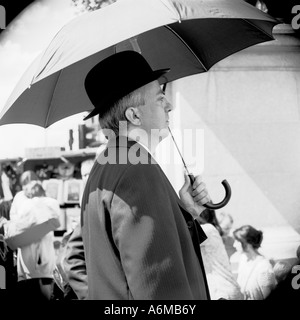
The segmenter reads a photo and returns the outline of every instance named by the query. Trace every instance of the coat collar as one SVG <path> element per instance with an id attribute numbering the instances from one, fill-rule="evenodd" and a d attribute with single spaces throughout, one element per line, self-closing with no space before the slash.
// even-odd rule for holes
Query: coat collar
<path id="1" fill-rule="evenodd" d="M 136 141 L 131 139 L 126 136 L 116 136 L 116 137 L 109 139 L 108 143 L 107 144 L 107 148 L 113 148 L 118 147 L 129 148 L 135 144 L 139 142 Z"/>
<path id="2" fill-rule="evenodd" d="M 153 157 L 153 155 L 148 148 L 141 143 L 126 136 L 117 136 L 115 137 L 110 139 L 107 144 L 107 148 L 117 148 L 115 147 L 121 148 L 125 148 L 130 149 L 133 145 L 138 144 L 142 149 L 148 153 Z"/>

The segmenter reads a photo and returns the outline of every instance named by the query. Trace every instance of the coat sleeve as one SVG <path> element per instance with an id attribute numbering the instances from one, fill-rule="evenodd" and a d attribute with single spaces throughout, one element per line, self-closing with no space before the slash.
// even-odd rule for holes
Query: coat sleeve
<path id="1" fill-rule="evenodd" d="M 79 223 L 68 240 L 65 257 L 63 263 L 63 267 L 68 281 L 71 287 L 74 291 L 80 300 L 87 299 L 88 293 L 88 286 L 86 266 L 84 250 L 80 224 Z"/>
<path id="2" fill-rule="evenodd" d="M 174 208 L 167 185 L 161 172 L 154 165 L 133 165 L 127 169 L 118 183 L 112 200 L 111 207 L 112 230 L 115 243 L 118 249 L 129 289 L 133 299 L 168 299 L 193 299 L 192 291 L 190 287 L 189 276 L 185 267 L 183 251 L 188 250 L 193 245 L 188 230 L 180 211 L 174 212 Z"/>

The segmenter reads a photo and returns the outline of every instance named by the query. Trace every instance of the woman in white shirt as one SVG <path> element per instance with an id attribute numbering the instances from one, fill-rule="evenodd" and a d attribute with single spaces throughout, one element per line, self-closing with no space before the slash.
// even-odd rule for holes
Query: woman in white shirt
<path id="1" fill-rule="evenodd" d="M 240 254 L 240 259 L 239 264 L 237 281 L 239 284 L 246 300 L 261 300 L 265 299 L 276 286 L 277 284 L 273 268 L 270 262 L 267 258 L 260 254 L 258 250 L 261 245 L 263 238 L 263 232 L 249 225 L 244 225 L 233 232 L 235 240 L 234 245 L 236 249 Z"/>

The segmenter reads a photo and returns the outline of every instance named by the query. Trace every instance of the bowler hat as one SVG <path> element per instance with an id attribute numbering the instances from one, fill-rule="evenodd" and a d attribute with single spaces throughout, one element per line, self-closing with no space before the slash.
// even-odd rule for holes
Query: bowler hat
<path id="1" fill-rule="evenodd" d="M 153 71 L 147 61 L 140 53 L 133 51 L 123 51 L 108 57 L 100 62 L 90 70 L 85 79 L 85 83 L 84 83 L 87 94 L 94 106 L 94 110 L 87 116 L 83 119 L 85 120 L 98 114 L 103 115 L 113 104 L 133 91 L 157 79 L 170 70 L 171 69 L 161 69 Z"/>

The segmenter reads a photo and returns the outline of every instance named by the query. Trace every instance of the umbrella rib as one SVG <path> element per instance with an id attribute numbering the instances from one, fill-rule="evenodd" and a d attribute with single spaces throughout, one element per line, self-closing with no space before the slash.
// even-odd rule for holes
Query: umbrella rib
<path id="1" fill-rule="evenodd" d="M 252 23 L 249 19 L 241 19 L 245 21 L 252 26 L 259 30 L 263 33 L 265 34 L 274 40 L 275 40 L 272 34 L 270 37 L 270 34 L 266 32 L 266 31 Z"/>
<path id="2" fill-rule="evenodd" d="M 196 59 L 201 65 L 205 70 L 205 71 L 209 71 L 208 70 L 201 61 L 198 57 L 186 42 L 169 26 L 167 25 L 164 26 L 171 31 L 186 47 L 193 55 Z"/>
<path id="3" fill-rule="evenodd" d="M 63 69 L 59 70 L 59 74 L 56 81 L 53 92 L 51 97 L 49 106 L 45 122 L 45 128 L 47 127 L 49 116 L 50 118 L 51 103 L 52 105 L 53 97 L 54 97 L 57 86 L 57 84 L 61 75 L 62 71 L 62 70 Z"/>
<path id="4" fill-rule="evenodd" d="M 33 83 L 34 79 L 38 78 L 45 70 L 51 61 L 55 54 L 56 54 L 57 50 L 55 50 L 55 51 L 50 57 L 45 65 L 36 76 L 33 77 L 31 84 Z"/>

